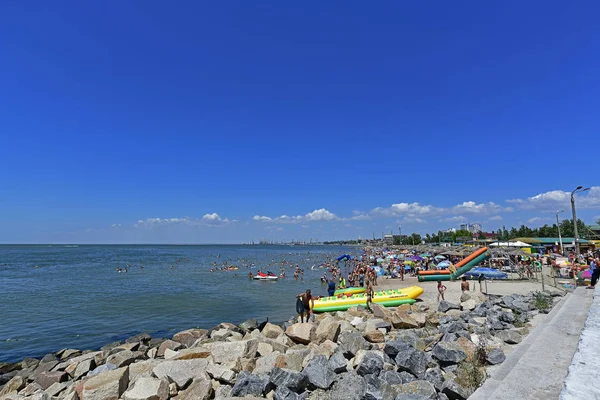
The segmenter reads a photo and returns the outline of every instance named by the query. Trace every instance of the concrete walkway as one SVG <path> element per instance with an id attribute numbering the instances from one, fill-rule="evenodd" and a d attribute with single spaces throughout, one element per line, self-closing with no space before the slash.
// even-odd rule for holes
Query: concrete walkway
<path id="1" fill-rule="evenodd" d="M 588 314 L 584 329 L 580 337 L 578 348 L 573 358 L 560 398 L 562 400 L 583 400 L 600 399 L 600 356 L 598 353 L 598 347 L 600 343 L 600 285 L 597 285 L 595 290 L 593 303 Z"/>
<path id="2" fill-rule="evenodd" d="M 580 334 L 583 328 L 593 297 L 593 291 L 581 287 L 563 297 L 560 301 L 547 316 L 514 350 L 501 365 L 468 400 L 503 400 L 526 399 L 547 400 L 559 398 L 567 372 L 568 368 L 577 349 Z"/>

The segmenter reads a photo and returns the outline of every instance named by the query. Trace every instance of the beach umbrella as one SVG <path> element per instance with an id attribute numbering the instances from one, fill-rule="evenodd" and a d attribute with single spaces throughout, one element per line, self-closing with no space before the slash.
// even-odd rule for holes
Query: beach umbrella
<path id="1" fill-rule="evenodd" d="M 421 261 L 425 260 L 421 257 L 417 255 L 416 255 L 412 257 L 411 256 L 411 260 L 416 261 Z"/>
<path id="2" fill-rule="evenodd" d="M 438 262 L 437 267 L 439 269 L 447 269 L 452 264 L 448 261 L 443 261 L 439 263 Z"/>
<path id="3" fill-rule="evenodd" d="M 439 260 L 445 260 L 446 258 L 445 256 L 441 255 L 436 255 L 434 258 L 434 259 Z"/>
<path id="4" fill-rule="evenodd" d="M 423 258 L 427 257 L 431 257 L 431 254 L 429 253 L 422 253 L 421 255 L 420 253 L 420 257 L 425 257 Z"/>

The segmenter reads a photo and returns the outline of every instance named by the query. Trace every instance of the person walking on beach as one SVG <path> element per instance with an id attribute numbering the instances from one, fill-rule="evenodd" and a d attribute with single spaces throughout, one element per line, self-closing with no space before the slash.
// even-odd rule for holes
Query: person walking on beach
<path id="1" fill-rule="evenodd" d="M 400 263 L 400 275 L 401 281 L 404 281 L 405 269 L 405 267 L 403 263 Z"/>
<path id="2" fill-rule="evenodd" d="M 437 286 L 438 294 L 437 299 L 439 303 L 441 297 L 441 300 L 445 300 L 444 297 L 444 293 L 447 288 L 440 282 L 442 281 L 438 281 Z"/>
<path id="3" fill-rule="evenodd" d="M 314 307 L 314 300 L 312 297 L 310 288 L 304 293 L 297 295 L 297 299 L 301 301 L 297 303 L 297 310 L 300 315 L 301 323 L 305 322 L 304 321 L 304 317 L 306 314 L 306 322 L 309 322 L 310 315 L 312 307 Z"/>
<path id="4" fill-rule="evenodd" d="M 467 293 L 470 289 L 470 286 L 468 282 L 467 281 L 467 277 L 465 276 L 462 277 L 461 287 L 461 291 L 464 292 L 466 291 Z"/>

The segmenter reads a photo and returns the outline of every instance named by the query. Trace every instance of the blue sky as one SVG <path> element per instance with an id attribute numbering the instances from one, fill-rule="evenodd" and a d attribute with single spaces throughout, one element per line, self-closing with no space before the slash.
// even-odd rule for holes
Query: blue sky
<path id="1" fill-rule="evenodd" d="M 237 242 L 262 239 L 331 239 L 378 236 L 384 231 L 430 232 L 478 221 L 487 231 L 502 226 L 551 223 L 556 208 L 569 208 L 569 192 L 579 185 L 594 187 L 577 198 L 579 216 L 590 224 L 600 213 L 599 161 L 600 127 L 600 29 L 597 2 L 444 2 L 432 3 L 332 1 L 328 2 L 177 2 L 177 6 L 158 1 L 40 2 L 3 2 L 0 6 L 0 242 L 198 243 Z"/>

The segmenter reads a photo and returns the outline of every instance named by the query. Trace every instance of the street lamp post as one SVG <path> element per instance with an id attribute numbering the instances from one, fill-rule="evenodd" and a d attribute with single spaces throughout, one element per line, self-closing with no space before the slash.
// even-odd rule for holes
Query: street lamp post
<path id="1" fill-rule="evenodd" d="M 575 206 L 574 194 L 577 192 L 582 191 L 586 191 L 590 189 L 589 187 L 584 189 L 582 186 L 578 186 L 575 190 L 572 191 L 571 196 L 571 201 L 573 220 L 575 240 L 575 253 L 576 261 L 580 260 L 579 259 L 580 252 L 578 232 L 577 227 L 577 222 Z"/>
<path id="2" fill-rule="evenodd" d="M 558 214 L 565 211 L 564 209 L 560 210 L 555 212 L 557 224 L 559 238 L 560 244 L 561 254 L 564 255 L 564 251 L 562 239 L 560 229 L 560 225 L 559 221 Z"/>

